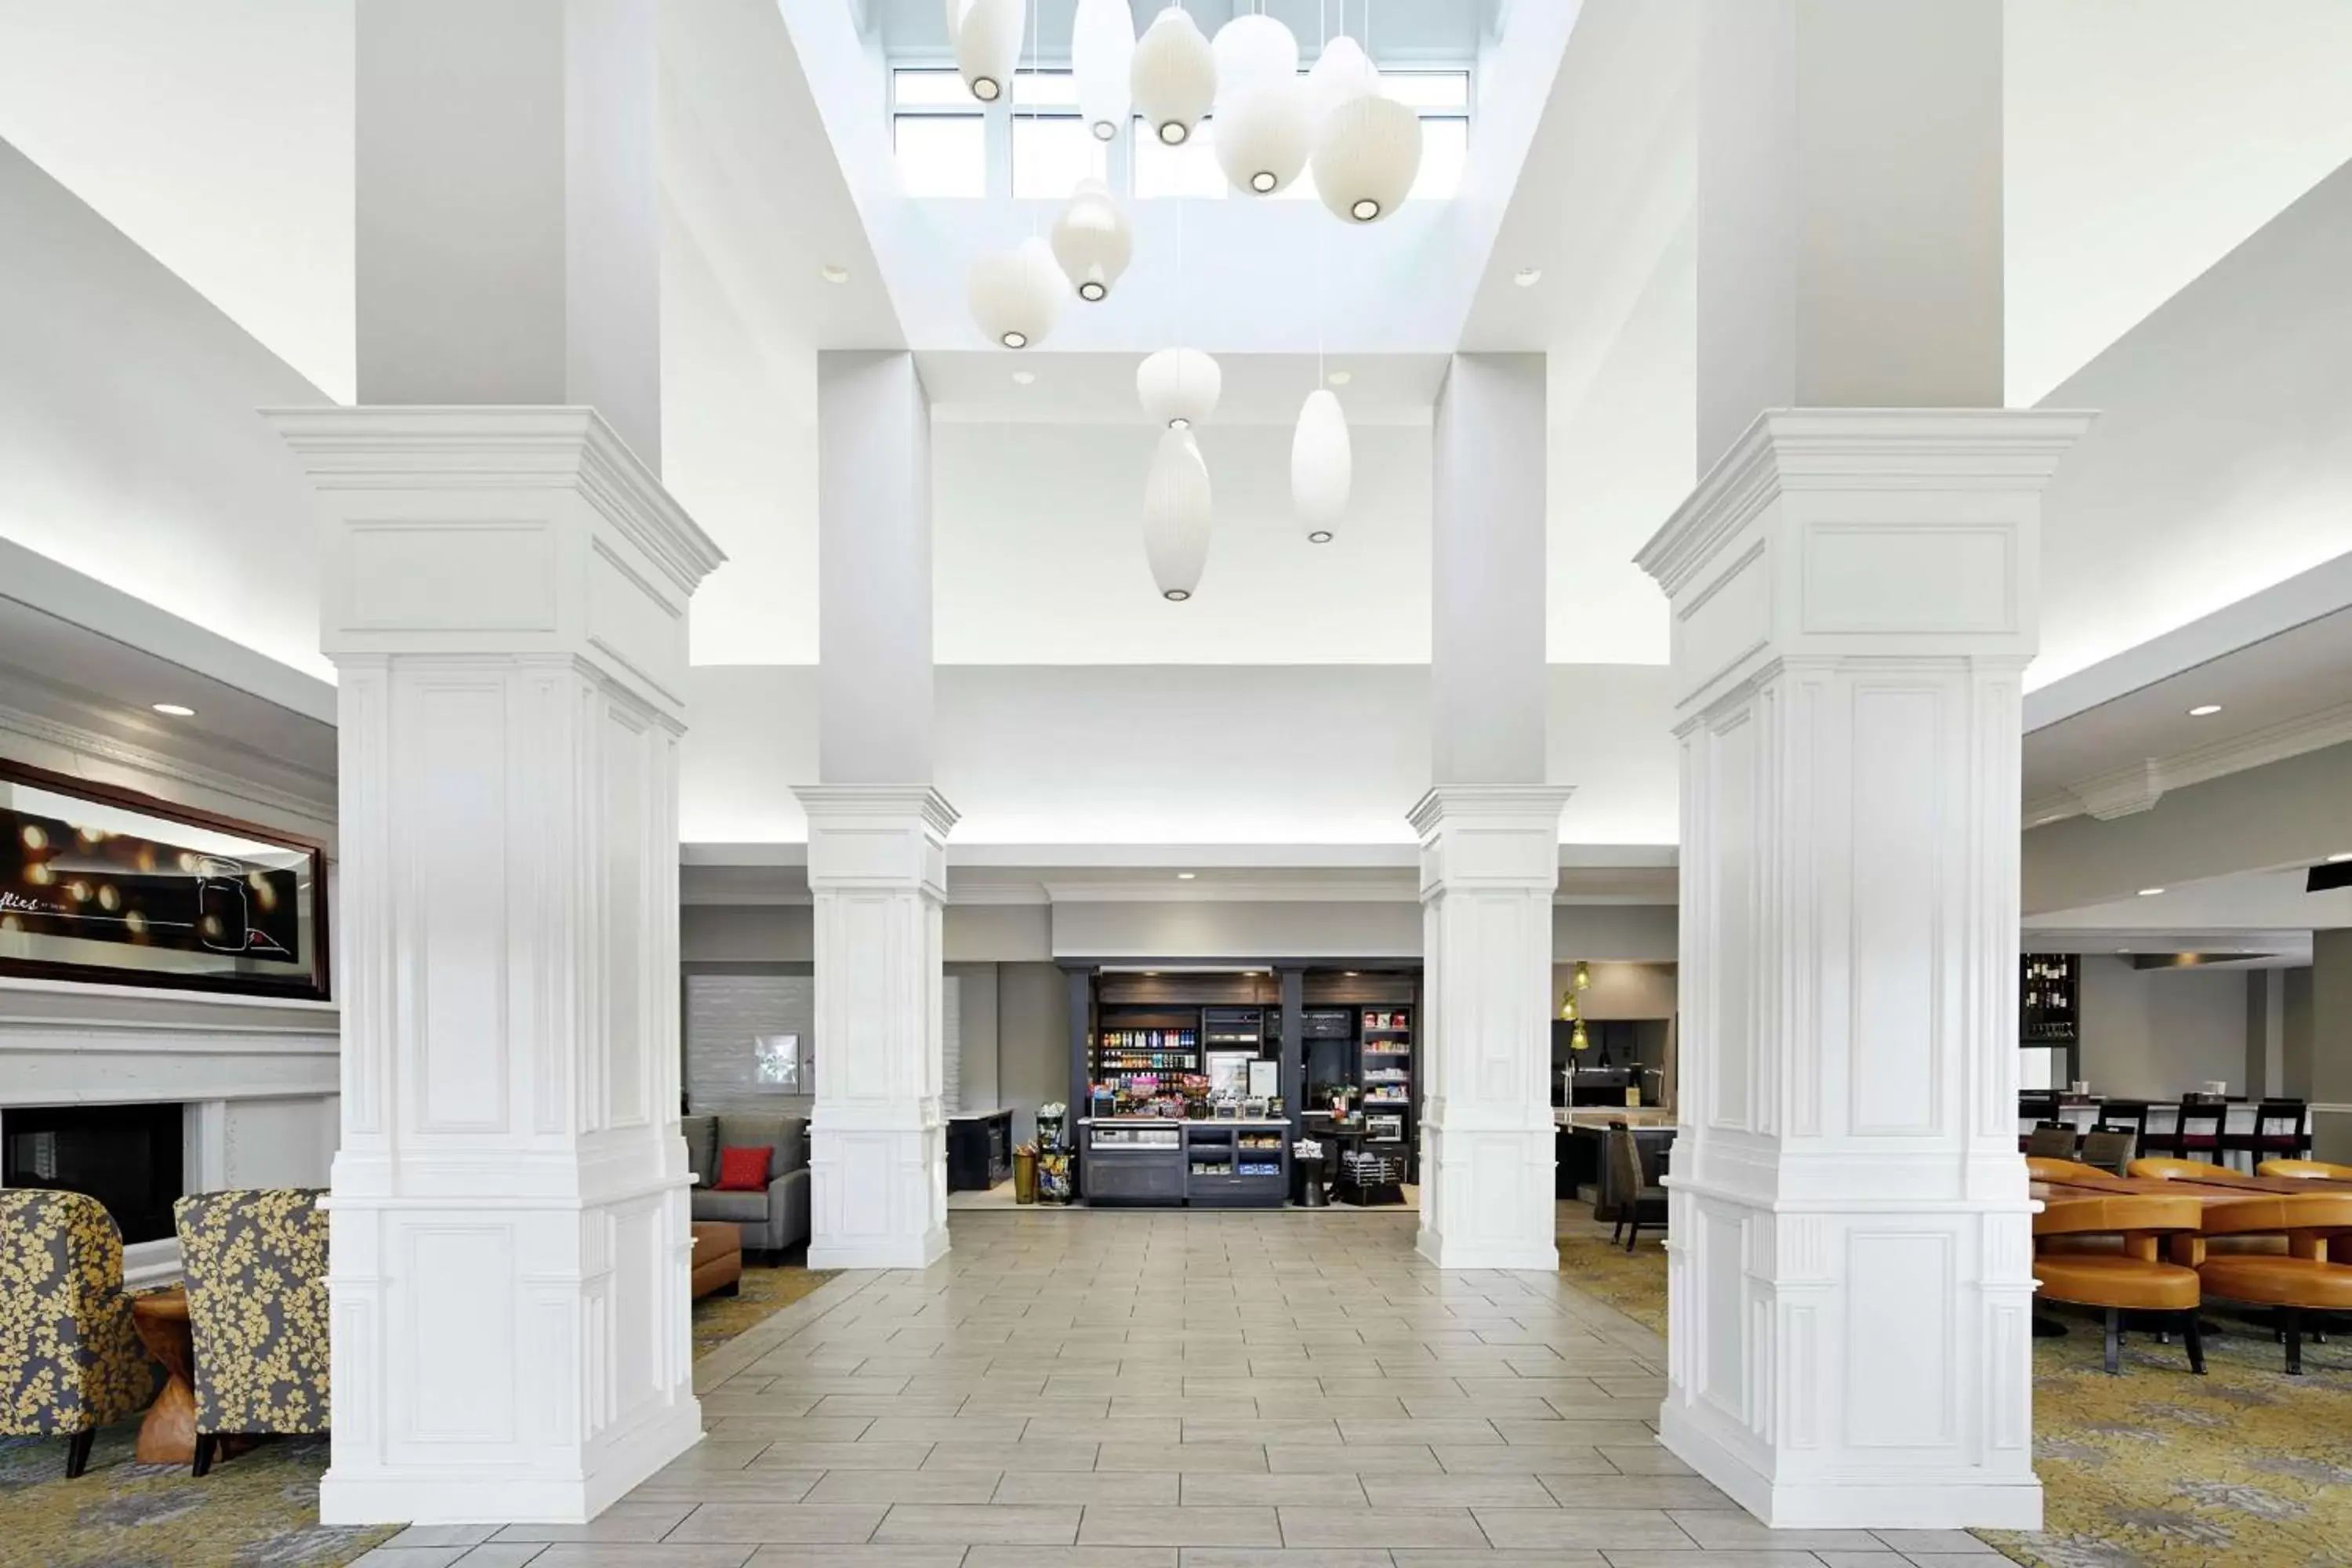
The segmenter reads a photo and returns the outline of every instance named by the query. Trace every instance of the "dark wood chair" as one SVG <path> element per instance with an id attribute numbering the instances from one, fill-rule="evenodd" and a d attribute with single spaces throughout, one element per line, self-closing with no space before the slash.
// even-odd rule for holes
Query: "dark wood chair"
<path id="1" fill-rule="evenodd" d="M 2227 1101 L 2191 1094 L 2181 1099 L 2174 1128 L 2165 1145 L 2173 1158 L 2200 1160 L 2219 1165 L 2227 1111 Z"/>
<path id="2" fill-rule="evenodd" d="M 2267 1097 L 2259 1102 L 2250 1131 L 2225 1134 L 2221 1146 L 2224 1154 L 2245 1154 L 2249 1171 L 2270 1159 L 2308 1159 L 2313 1142 L 2307 1129 L 2306 1103 L 2301 1100 Z"/>
<path id="3" fill-rule="evenodd" d="M 2019 1097 L 2019 1120 L 2041 1125 L 2059 1122 L 2063 1097 L 2057 1090 L 2021 1090 Z M 2028 1134 L 2021 1134 L 2018 1142 L 2021 1152 L 2027 1152 Z"/>
<path id="4" fill-rule="evenodd" d="M 2101 1105 L 2096 1123 L 2097 1130 L 2105 1131 L 2126 1131 L 2132 1134 L 2136 1146 L 2146 1142 L 2149 1102 L 2135 1100 L 2108 1100 Z"/>
<path id="5" fill-rule="evenodd" d="M 1622 1234 L 1628 1252 L 1635 1250 L 1640 1226 L 1645 1221 L 1663 1227 L 1667 1222 L 1667 1195 L 1664 1187 L 1648 1181 L 1637 1140 L 1627 1123 L 1614 1121 L 1605 1131 L 1600 1204 L 1596 1216 L 1612 1218 L 1618 1226 L 1612 1242 Z"/>
<path id="6" fill-rule="evenodd" d="M 2100 1127 L 2084 1135 L 2078 1159 L 2082 1163 L 2123 1176 L 2128 1163 L 2137 1154 L 2137 1133 L 2131 1130 Z"/>

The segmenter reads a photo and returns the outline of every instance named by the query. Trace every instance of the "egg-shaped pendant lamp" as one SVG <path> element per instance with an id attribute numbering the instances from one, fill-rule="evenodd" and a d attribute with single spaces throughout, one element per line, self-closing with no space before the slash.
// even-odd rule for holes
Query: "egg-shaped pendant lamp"
<path id="1" fill-rule="evenodd" d="M 1111 141 L 1127 122 L 1131 113 L 1130 75 L 1136 43 L 1132 15 L 1127 0 L 1079 0 L 1073 28 L 1072 60 L 1081 118 L 1096 140 Z"/>
<path id="2" fill-rule="evenodd" d="M 1164 600 L 1181 603 L 1190 599 L 1196 590 L 1209 548 L 1213 506 L 1209 475 L 1192 433 L 1171 429 L 1161 435 L 1147 480 L 1144 510 L 1144 537 L 1147 558 L 1154 582 Z"/>
<path id="3" fill-rule="evenodd" d="M 1127 268 L 1132 255 L 1132 231 L 1128 218 L 1101 181 L 1081 181 L 1052 227 L 1051 246 L 1055 258 L 1081 299 L 1092 303 L 1103 300 Z"/>
<path id="4" fill-rule="evenodd" d="M 1352 38 L 1343 35 L 1328 40 L 1307 76 L 1310 118 L 1318 122 L 1342 103 L 1380 92 L 1380 73 L 1360 46 Z"/>
<path id="5" fill-rule="evenodd" d="M 968 277 L 968 302 L 973 317 L 992 343 L 1017 351 L 1036 345 L 1053 328 L 1067 285 L 1045 240 L 1033 237 L 1012 249 L 983 255 L 975 261 Z"/>
<path id="6" fill-rule="evenodd" d="M 1371 223 L 1385 217 L 1403 203 L 1418 174 L 1422 153 L 1422 126 L 1415 110 L 1392 99 L 1376 95 L 1351 100 L 1332 110 L 1324 119 L 1317 134 L 1311 161 L 1317 192 L 1332 213 L 1352 223 Z"/>
<path id="7" fill-rule="evenodd" d="M 1244 12 L 1218 29 L 1212 43 L 1216 76 L 1217 112 L 1222 114 L 1228 106 L 1258 87 L 1297 79 L 1299 54 L 1297 42 L 1288 27 L 1270 16 Z"/>
<path id="8" fill-rule="evenodd" d="M 948 0 L 950 29 L 959 72 L 974 97 L 984 102 L 995 102 L 1009 95 L 1024 35 L 1024 0 Z"/>
<path id="9" fill-rule="evenodd" d="M 1205 422 L 1213 412 L 1222 392 L 1222 372 L 1216 361 L 1205 353 L 1189 348 L 1171 348 L 1151 354 L 1139 363 L 1137 377 L 1138 395 L 1146 413 L 1154 423 L 1169 430 L 1185 431 Z"/>
<path id="10" fill-rule="evenodd" d="M 1178 145 L 1189 140 L 1201 120 L 1210 112 L 1216 96 L 1216 60 L 1210 42 L 1181 5 L 1171 5 L 1156 16 L 1137 44 L 1131 63 L 1130 84 L 1135 108 L 1150 124 L 1156 138 L 1164 144 Z"/>
<path id="11" fill-rule="evenodd" d="M 1333 392 L 1319 387 L 1306 397 L 1295 428 L 1291 459 L 1291 484 L 1295 512 L 1311 542 L 1328 542 L 1347 509 L 1352 483 L 1352 455 L 1349 433 L 1340 404 Z"/>
<path id="12" fill-rule="evenodd" d="M 1305 167 L 1312 148 L 1313 129 L 1303 83 L 1295 77 L 1256 87 L 1237 100 L 1227 98 L 1212 122 L 1213 144 L 1221 167 L 1234 188 L 1263 196 L 1287 187 Z"/>

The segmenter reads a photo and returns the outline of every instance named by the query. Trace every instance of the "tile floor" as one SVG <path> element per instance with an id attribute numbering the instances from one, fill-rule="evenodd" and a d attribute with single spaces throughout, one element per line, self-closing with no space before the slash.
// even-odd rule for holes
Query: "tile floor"
<path id="1" fill-rule="evenodd" d="M 1033 1210 L 956 1212 L 950 1257 L 931 1271 L 853 1273 L 722 1348 L 698 1366 L 707 1438 L 588 1527 L 415 1528 L 360 1560 L 364 1568 L 1980 1568 L 2000 1559 L 1965 1532 L 1767 1531 L 1654 1443 L 1663 1346 L 1655 1336 L 1552 1275 L 1437 1273 L 1412 1252 L 1413 1215 L 1399 1211 L 1212 1214 Z"/>

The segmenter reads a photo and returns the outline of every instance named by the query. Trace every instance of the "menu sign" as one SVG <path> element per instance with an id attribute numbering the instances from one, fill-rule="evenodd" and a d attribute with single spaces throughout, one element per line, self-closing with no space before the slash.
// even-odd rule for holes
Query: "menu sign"
<path id="1" fill-rule="evenodd" d="M 323 888 L 323 856 L 316 847 L 142 796 L 0 763 L 0 973 L 322 997 L 327 994 L 323 928 L 318 901 Z"/>

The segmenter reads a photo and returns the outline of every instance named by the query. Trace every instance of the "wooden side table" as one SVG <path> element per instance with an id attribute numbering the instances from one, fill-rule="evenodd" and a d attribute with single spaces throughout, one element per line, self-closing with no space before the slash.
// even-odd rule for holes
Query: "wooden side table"
<path id="1" fill-rule="evenodd" d="M 194 1456 L 196 1412 L 190 1378 L 193 1357 L 192 1332 L 184 1288 L 174 1286 L 133 1296 L 131 1303 L 134 1328 L 144 1346 L 167 1373 L 167 1382 L 148 1411 L 137 1435 L 133 1458 L 142 1464 L 192 1463 Z"/>

